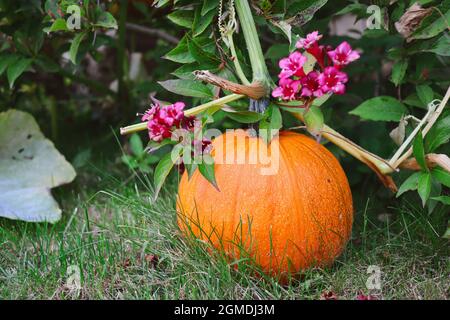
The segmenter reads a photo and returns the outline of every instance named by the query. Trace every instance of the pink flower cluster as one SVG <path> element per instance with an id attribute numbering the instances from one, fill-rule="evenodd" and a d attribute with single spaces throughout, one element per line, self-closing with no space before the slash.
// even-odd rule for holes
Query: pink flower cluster
<path id="1" fill-rule="evenodd" d="M 151 108 L 146 111 L 142 117 L 142 121 L 146 121 L 150 139 L 157 142 L 160 142 L 165 139 L 171 137 L 173 129 L 182 127 L 189 128 L 193 125 L 193 117 L 186 117 L 184 114 L 185 103 L 181 102 L 177 102 L 171 105 L 162 107 L 160 103 L 155 100 L 155 103 L 151 105 Z"/>
<path id="2" fill-rule="evenodd" d="M 184 113 L 185 104 L 182 102 L 177 102 L 173 104 L 165 106 L 161 106 L 159 100 L 153 99 L 153 103 L 150 108 L 142 116 L 142 121 L 147 122 L 147 126 L 150 138 L 152 141 L 159 142 L 172 137 L 172 132 L 176 129 L 184 129 L 194 133 L 196 125 L 196 117 L 192 116 L 186 116 Z M 193 138 L 191 156 L 193 158 L 197 155 L 209 154 L 212 149 L 212 141 L 203 137 L 200 139 Z M 177 165 L 180 173 L 183 173 L 185 169 L 185 165 L 182 156 L 180 156 L 180 160 Z"/>
<path id="3" fill-rule="evenodd" d="M 284 100 L 301 100 L 310 101 L 314 99 L 330 93 L 339 94 L 343 94 L 346 88 L 345 85 L 348 80 L 348 75 L 341 69 L 360 57 L 359 53 L 351 48 L 349 44 L 344 41 L 334 50 L 328 46 L 319 45 L 319 40 L 323 37 L 316 30 L 305 37 L 307 38 L 300 38 L 296 44 L 296 47 L 305 51 L 315 58 L 320 69 L 311 71 L 306 74 L 304 70 L 304 66 L 307 61 L 307 57 L 298 51 L 293 52 L 287 57 L 280 60 L 279 64 L 280 70 L 278 87 L 273 90 L 272 96 Z"/>

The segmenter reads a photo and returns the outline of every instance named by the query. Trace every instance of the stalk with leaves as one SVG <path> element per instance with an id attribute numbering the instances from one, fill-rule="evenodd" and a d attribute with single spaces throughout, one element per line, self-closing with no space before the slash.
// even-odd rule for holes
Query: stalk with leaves
<path id="1" fill-rule="evenodd" d="M 417 86 L 416 104 L 427 112 L 418 120 L 401 100 L 388 96 L 375 97 L 360 104 L 351 113 L 365 120 L 388 121 L 399 121 L 399 126 L 391 134 L 400 145 L 389 160 L 368 151 L 325 124 L 322 109 L 333 96 L 344 93 L 348 78 L 341 69 L 361 55 L 344 42 L 334 50 L 318 43 L 323 36 L 316 31 L 303 37 L 293 32 L 313 18 L 314 13 L 324 6 L 327 1 L 313 1 L 303 5 L 293 1 L 279 1 L 275 2 L 238 0 L 217 2 L 204 0 L 194 3 L 186 8 L 181 0 L 180 7 L 168 16 L 170 20 L 189 29 L 175 48 L 164 57 L 184 65 L 174 72 L 179 79 L 160 82 L 165 89 L 177 94 L 194 97 L 200 104 L 196 107 L 184 110 L 184 117 L 198 116 L 204 126 L 210 125 L 215 112 L 221 110 L 232 119 L 245 124 L 258 123 L 265 128 L 281 129 L 281 121 L 270 124 L 273 112 L 292 115 L 303 123 L 305 129 L 319 140 L 324 138 L 350 154 L 374 171 L 386 187 L 400 195 L 409 190 L 418 190 L 424 206 L 429 199 L 449 205 L 450 198 L 444 194 L 431 196 L 431 181 L 450 188 L 450 158 L 445 153 L 434 153 L 437 149 L 447 143 L 450 138 L 450 133 L 445 125 L 450 117 L 446 108 L 450 95 L 450 88 L 446 88 L 444 96 L 435 93 L 427 81 Z M 440 5 L 433 2 L 429 6 L 444 15 L 432 14 L 424 18 L 416 29 L 409 35 L 408 42 L 413 41 L 412 45 L 406 44 L 406 49 L 399 57 L 398 49 L 393 47 L 391 57 L 403 61 L 412 59 L 419 49 L 432 44 L 430 51 L 442 56 L 441 41 L 448 29 L 446 3 Z M 277 87 L 266 63 L 254 17 L 265 19 L 267 25 L 285 35 L 290 45 L 290 55 L 280 61 L 279 87 Z M 155 180 L 158 191 L 173 166 L 173 162 L 163 159 L 156 169 Z M 399 89 L 406 80 L 406 69 L 398 70 L 403 64 L 394 64 L 392 72 L 392 81 Z M 392 177 L 401 170 L 420 171 L 413 174 L 398 188 Z M 148 129 L 148 121 L 120 129 L 122 135 Z M 347 10 L 363 15 L 364 4 L 355 4 Z M 342 77 L 342 82 L 328 87 L 327 77 Z M 214 171 L 203 169 L 206 178 L 214 183 Z M 306 90 L 315 86 L 315 81 L 322 85 L 318 88 Z M 166 5 L 165 1 L 159 1 L 157 5 Z M 342 55 L 347 55 L 348 61 L 342 60 Z M 245 108 L 238 100 L 247 102 Z M 237 43 L 246 43 L 238 49 Z M 296 63 L 302 68 L 290 67 Z M 288 76 L 280 74 L 290 70 Z M 299 10 L 292 14 L 291 8 Z M 295 46 L 304 52 L 297 52 Z"/>

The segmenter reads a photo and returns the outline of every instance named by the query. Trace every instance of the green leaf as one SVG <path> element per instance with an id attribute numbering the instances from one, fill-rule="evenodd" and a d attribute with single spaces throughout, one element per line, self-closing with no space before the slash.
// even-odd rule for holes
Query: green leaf
<path id="1" fill-rule="evenodd" d="M 448 116 L 438 120 L 435 124 L 430 130 L 426 137 L 426 143 L 428 152 L 432 152 L 442 145 L 447 144 L 450 140 L 450 116 Z"/>
<path id="2" fill-rule="evenodd" d="M 193 39 L 188 40 L 188 47 L 189 51 L 196 61 L 198 63 L 199 63 L 202 69 L 211 69 L 216 68 L 220 65 L 221 61 L 216 55 L 210 53 L 203 50 L 201 46 L 197 41 L 195 38 Z"/>
<path id="3" fill-rule="evenodd" d="M 35 61 L 34 59 L 34 65 L 42 69 L 44 72 L 49 73 L 53 73 L 57 72 L 61 69 L 60 68 L 57 62 L 54 61 L 50 58 L 44 55 L 39 55 Z"/>
<path id="4" fill-rule="evenodd" d="M 211 156 L 206 154 L 204 154 L 202 163 L 198 164 L 198 168 L 203 177 L 209 181 L 218 191 L 220 191 L 215 177 L 215 167 L 214 162 Z"/>
<path id="5" fill-rule="evenodd" d="M 142 141 L 139 135 L 137 134 L 133 134 L 130 138 L 130 146 L 132 153 L 136 156 L 140 156 L 144 153 L 144 149 Z"/>
<path id="6" fill-rule="evenodd" d="M 450 188 L 450 173 L 447 171 L 439 167 L 436 167 L 431 171 L 432 177 L 438 181 L 445 186 L 449 188 Z"/>
<path id="7" fill-rule="evenodd" d="M 194 63 L 195 59 L 190 52 L 188 46 L 188 41 L 189 35 L 185 35 L 175 48 L 168 52 L 164 57 L 165 59 L 173 61 L 179 63 Z M 215 49 L 215 43 L 211 39 L 203 37 L 199 37 L 201 38 L 196 38 L 196 43 L 206 52 L 210 53 L 214 53 Z"/>
<path id="8" fill-rule="evenodd" d="M 413 144 L 413 154 L 421 168 L 425 171 L 429 171 L 429 169 L 427 165 L 426 166 L 425 152 L 423 142 L 423 137 L 421 132 L 419 132 L 419 133 L 415 138 Z"/>
<path id="9" fill-rule="evenodd" d="M 380 96 L 365 101 L 356 108 L 348 113 L 359 116 L 363 119 L 367 120 L 380 121 L 400 121 L 402 117 L 407 111 L 406 107 L 402 103 L 396 99 L 392 97 L 388 96 Z"/>
<path id="10" fill-rule="evenodd" d="M 443 33 L 442 36 L 433 38 L 428 40 L 417 41 L 410 46 L 407 51 L 410 55 L 421 52 L 431 52 L 443 56 L 450 56 L 450 37 L 447 33 Z"/>
<path id="11" fill-rule="evenodd" d="M 77 34 L 72 41 L 69 51 L 69 53 L 70 61 L 74 64 L 76 64 L 76 60 L 78 51 L 80 44 L 85 37 L 87 33 L 86 32 L 82 32 Z"/>
<path id="12" fill-rule="evenodd" d="M 10 87 L 11 88 L 13 87 L 16 80 L 24 71 L 26 71 L 32 62 L 32 59 L 24 58 L 20 58 L 19 60 L 14 62 L 14 63 L 9 65 L 7 71 L 7 76 Z"/>
<path id="13" fill-rule="evenodd" d="M 434 15 L 430 17 L 430 19 L 425 18 L 421 26 L 412 34 L 411 39 L 427 39 L 432 38 L 436 36 L 448 28 L 448 21 L 450 21 L 450 10 L 447 9 L 443 17 L 441 14 L 434 13 Z M 429 23 L 429 20 L 433 18 L 433 17 L 437 17 L 433 22 Z"/>
<path id="14" fill-rule="evenodd" d="M 350 13 L 354 13 L 360 16 L 367 14 L 367 5 L 358 3 L 352 3 L 350 4 L 349 4 L 342 9 L 335 13 L 333 14 L 336 15 L 344 15 Z"/>
<path id="15" fill-rule="evenodd" d="M 430 199 L 427 204 L 427 207 L 429 214 L 430 212 L 431 214 L 438 204 L 438 201 L 432 199 L 432 198 L 441 195 L 442 189 L 442 185 L 438 182 L 432 177 L 431 182 L 431 190 L 429 198 L 431 198 Z"/>
<path id="16" fill-rule="evenodd" d="M 272 109 L 270 121 L 271 125 L 271 128 L 277 130 L 281 129 L 283 124 L 282 121 L 282 115 L 280 110 L 277 106 L 273 106 Z"/>
<path id="17" fill-rule="evenodd" d="M 281 43 L 282 44 L 275 44 L 270 47 L 269 48 L 265 54 L 265 58 L 273 60 L 273 61 L 278 60 L 285 57 L 289 54 L 289 46 L 290 45 Z"/>
<path id="18" fill-rule="evenodd" d="M 324 117 L 322 112 L 320 108 L 316 106 L 311 106 L 308 111 L 304 114 L 304 118 L 307 129 L 312 135 L 319 135 L 324 125 Z"/>
<path id="19" fill-rule="evenodd" d="M 399 188 L 399 189 L 396 195 L 397 198 L 401 196 L 404 193 L 408 191 L 417 190 L 418 186 L 419 177 L 421 173 L 420 172 L 416 172 L 407 178 Z"/>
<path id="20" fill-rule="evenodd" d="M 440 196 L 436 197 L 432 197 L 431 199 L 438 201 L 446 205 L 450 205 L 450 197 L 448 196 Z M 449 232 L 448 229 L 447 232 Z"/>
<path id="21" fill-rule="evenodd" d="M 196 11 L 192 28 L 193 32 L 193 36 L 196 37 L 202 34 L 208 27 L 212 22 L 214 17 L 216 14 L 215 10 L 212 10 L 204 15 L 201 14 L 201 9 L 199 6 Z"/>
<path id="22" fill-rule="evenodd" d="M 164 57 L 165 59 L 170 60 L 174 62 L 181 63 L 191 63 L 195 62 L 195 60 L 190 53 L 188 48 L 187 39 L 188 38 L 184 37 L 182 39 L 175 48 L 168 52 Z"/>
<path id="23" fill-rule="evenodd" d="M 191 28 L 193 24 L 194 19 L 194 15 L 192 10 L 177 10 L 167 16 L 169 20 L 178 25 L 187 28 Z"/>
<path id="24" fill-rule="evenodd" d="M 440 38 L 436 40 L 433 44 L 424 50 L 424 51 L 428 51 L 442 56 L 450 56 L 450 36 L 446 33 L 444 33 Z"/>
<path id="25" fill-rule="evenodd" d="M 21 57 L 15 54 L 9 54 L 7 55 L 1 55 L 0 58 L 0 77 L 8 67 L 13 64 Z"/>
<path id="26" fill-rule="evenodd" d="M 62 18 L 59 18 L 55 20 L 50 27 L 46 28 L 44 28 L 44 32 L 48 33 L 60 31 L 68 31 L 67 24 L 66 20 Z"/>
<path id="27" fill-rule="evenodd" d="M 191 179 L 191 178 L 195 172 L 198 167 L 197 163 L 194 162 L 190 164 L 185 164 L 186 170 L 188 174 L 188 180 Z"/>
<path id="28" fill-rule="evenodd" d="M 193 72 L 200 69 L 200 65 L 196 63 L 191 63 L 193 64 L 185 64 L 180 67 L 171 73 L 173 75 L 181 79 L 190 80 L 195 80 L 195 76 Z"/>
<path id="29" fill-rule="evenodd" d="M 443 234 L 443 238 L 450 239 L 450 223 L 449 221 L 447 229 L 444 235 Z"/>
<path id="30" fill-rule="evenodd" d="M 178 142 L 171 139 L 172 138 L 168 138 L 158 142 L 151 140 L 148 143 L 145 149 L 144 148 L 144 152 L 148 153 L 152 153 L 160 149 L 165 146 L 170 145 L 174 145 L 178 143 Z"/>
<path id="31" fill-rule="evenodd" d="M 434 93 L 431 87 L 427 85 L 417 85 L 416 88 L 417 95 L 422 103 L 426 106 L 433 100 L 434 94 Z"/>
<path id="32" fill-rule="evenodd" d="M 182 80 L 176 79 L 178 80 L 170 80 L 159 82 L 158 83 L 167 90 L 174 93 L 179 95 L 186 96 L 201 98 L 212 98 L 213 95 L 210 89 L 206 86 L 196 81 L 190 80 Z"/>
<path id="33" fill-rule="evenodd" d="M 311 105 L 318 107 L 319 107 L 327 101 L 332 95 L 333 94 L 327 93 L 318 98 L 314 99 L 313 104 Z"/>
<path id="34" fill-rule="evenodd" d="M 272 14 L 275 14 L 283 16 L 286 12 L 287 6 L 287 1 L 285 0 L 276 0 L 272 1 L 270 10 Z"/>
<path id="35" fill-rule="evenodd" d="M 281 129 L 283 124 L 282 121 L 282 117 L 281 112 L 279 107 L 273 104 L 270 104 L 266 112 L 269 116 L 262 120 L 259 125 L 259 136 L 268 144 L 275 136 L 279 134 L 279 130 Z"/>
<path id="36" fill-rule="evenodd" d="M 416 93 L 414 93 L 409 95 L 405 98 L 404 98 L 402 102 L 407 105 L 410 106 L 416 107 L 427 110 L 427 106 L 422 103 L 422 102 Z"/>
<path id="37" fill-rule="evenodd" d="M 408 61 L 407 59 L 403 59 L 401 60 L 396 62 L 393 67 L 392 71 L 391 80 L 394 84 L 396 86 L 397 86 L 402 83 L 408 66 Z"/>
<path id="38" fill-rule="evenodd" d="M 137 159 L 132 156 L 123 154 L 121 157 L 121 159 L 124 164 L 131 169 L 134 169 L 138 167 L 138 163 Z"/>
<path id="39" fill-rule="evenodd" d="M 212 10 L 218 7 L 219 3 L 219 1 L 215 0 L 204 0 L 203 3 L 202 9 L 201 11 L 201 15 L 203 16 L 210 12 Z"/>
<path id="40" fill-rule="evenodd" d="M 174 165 L 174 161 L 172 159 L 172 152 L 170 152 L 164 156 L 160 161 L 156 167 L 155 169 L 154 176 L 154 181 L 155 189 L 154 200 L 156 200 L 161 189 L 163 185 Z M 181 148 L 180 151 L 181 153 Z"/>
<path id="41" fill-rule="evenodd" d="M 164 57 L 166 59 L 174 62 L 183 63 L 192 63 L 196 61 L 189 51 L 187 44 L 187 42 L 182 43 L 181 41 L 176 47 L 168 52 Z"/>
<path id="42" fill-rule="evenodd" d="M 422 200 L 422 204 L 424 208 L 426 206 L 425 205 L 430 195 L 431 189 L 431 174 L 428 172 L 421 172 L 419 177 L 418 184 L 418 191 L 419 195 Z"/>
<path id="43" fill-rule="evenodd" d="M 94 24 L 94 26 L 102 28 L 113 29 L 118 29 L 117 21 L 111 13 L 103 11 L 99 16 L 97 20 Z"/>
<path id="44" fill-rule="evenodd" d="M 251 111 L 231 111 L 227 109 L 223 109 L 221 110 L 225 111 L 227 116 L 232 119 L 238 122 L 243 123 L 254 123 L 259 121 L 265 118 L 265 114 L 260 113 Z"/>
<path id="45" fill-rule="evenodd" d="M 76 175 L 75 171 L 72 166 L 56 148 L 52 142 L 45 138 L 35 120 L 30 114 L 16 110 L 10 110 L 0 114 L 0 216 L 12 219 L 18 219 L 33 222 L 57 222 L 61 216 L 61 210 L 51 194 L 50 189 L 73 181 Z"/>

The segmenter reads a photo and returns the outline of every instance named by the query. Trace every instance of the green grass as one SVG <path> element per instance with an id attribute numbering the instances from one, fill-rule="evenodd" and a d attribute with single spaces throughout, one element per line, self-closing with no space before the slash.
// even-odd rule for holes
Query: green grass
<path id="1" fill-rule="evenodd" d="M 439 237 L 445 226 L 447 214 L 443 208 L 430 215 L 412 205 L 405 204 L 397 208 L 391 208 L 389 216 L 379 214 L 371 209 L 371 203 L 356 212 L 352 239 L 343 254 L 330 268 L 310 270 L 292 280 L 288 286 L 282 286 L 272 279 L 255 277 L 251 266 L 243 261 L 236 262 L 237 269 L 217 253 L 211 258 L 206 244 L 184 238 L 177 227 L 174 206 L 175 182 L 163 192 L 157 203 L 151 204 L 152 190 L 141 176 L 114 178 L 118 165 L 111 165 L 80 174 L 76 185 L 57 192 L 58 198 L 64 209 L 63 219 L 55 225 L 25 223 L 0 219 L 0 298 L 5 299 L 253 299 L 319 299 L 324 291 L 332 291 L 340 299 L 355 299 L 357 293 L 372 294 L 382 299 L 447 299 L 449 294 L 448 241 Z M 381 290 L 366 289 L 367 269 L 371 264 L 381 267 Z M 69 266 L 79 266 L 82 276 L 82 287 L 79 294 L 68 286 Z M 112 172 L 109 176 L 99 172 Z"/>

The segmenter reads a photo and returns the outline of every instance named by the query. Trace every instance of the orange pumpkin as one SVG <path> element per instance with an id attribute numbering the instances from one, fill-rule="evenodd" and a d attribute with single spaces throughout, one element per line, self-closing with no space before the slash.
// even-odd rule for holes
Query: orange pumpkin
<path id="1" fill-rule="evenodd" d="M 216 248 L 223 249 L 231 257 L 237 259 L 248 253 L 260 267 L 269 275 L 285 277 L 289 273 L 295 273 L 313 266 L 328 266 L 342 251 L 350 236 L 353 218 L 352 195 L 346 176 L 338 161 L 326 148 L 307 136 L 291 132 L 281 132 L 280 136 L 271 140 L 272 150 L 279 150 L 279 162 L 277 174 L 263 174 L 263 169 L 269 166 L 262 156 L 254 162 L 250 160 L 258 148 L 270 148 L 259 138 L 249 136 L 246 131 L 238 130 L 223 135 L 214 140 L 212 154 L 215 160 L 215 174 L 219 191 L 213 186 L 197 170 L 190 179 L 184 174 L 180 182 L 177 202 L 178 224 L 184 232 L 193 234 L 198 238 L 212 243 Z M 218 162 L 234 151 L 234 161 L 222 164 Z M 239 155 L 245 155 L 244 163 L 238 161 Z M 266 150 L 269 156 L 275 151 Z"/>

